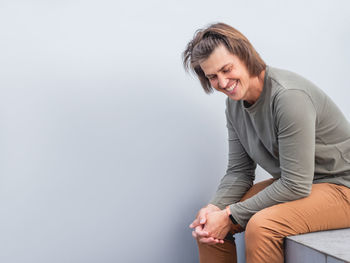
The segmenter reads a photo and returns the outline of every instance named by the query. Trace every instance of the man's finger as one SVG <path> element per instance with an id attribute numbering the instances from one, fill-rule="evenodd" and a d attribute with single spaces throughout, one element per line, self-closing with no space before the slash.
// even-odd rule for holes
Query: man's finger
<path id="1" fill-rule="evenodd" d="M 219 243 L 219 242 L 218 240 L 213 238 L 214 237 L 208 237 L 206 238 L 201 238 L 198 240 L 202 243 L 210 245 L 214 245 Z"/>
<path id="2" fill-rule="evenodd" d="M 206 231 L 203 231 L 203 226 L 201 225 L 194 228 L 196 229 L 194 230 L 197 235 L 197 236 L 202 237 L 206 237 L 210 234 Z"/>
<path id="3" fill-rule="evenodd" d="M 199 222 L 201 224 L 205 224 L 206 222 L 206 217 L 205 216 L 201 216 Z"/>
<path id="4" fill-rule="evenodd" d="M 215 239 L 215 242 L 222 244 L 224 243 L 224 240 L 220 239 Z"/>
<path id="5" fill-rule="evenodd" d="M 210 245 L 221 244 L 225 243 L 224 242 L 224 240 L 218 239 L 212 238 L 214 237 L 211 237 L 207 238 L 201 238 L 198 240 L 202 243 Z"/>
<path id="6" fill-rule="evenodd" d="M 199 219 L 200 218 L 196 218 L 189 226 L 190 228 L 194 228 L 198 226 L 199 224 L 200 226 Z"/>
<path id="7" fill-rule="evenodd" d="M 192 231 L 192 236 L 196 239 L 197 239 L 197 235 L 195 231 Z"/>

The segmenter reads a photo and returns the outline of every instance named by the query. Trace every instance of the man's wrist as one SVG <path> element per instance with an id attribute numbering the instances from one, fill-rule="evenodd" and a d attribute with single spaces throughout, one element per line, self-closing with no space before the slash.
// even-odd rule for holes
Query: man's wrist
<path id="1" fill-rule="evenodd" d="M 230 209 L 230 208 L 228 205 L 225 210 L 226 210 L 226 213 L 230 220 L 234 225 L 238 225 L 238 223 L 232 215 Z"/>

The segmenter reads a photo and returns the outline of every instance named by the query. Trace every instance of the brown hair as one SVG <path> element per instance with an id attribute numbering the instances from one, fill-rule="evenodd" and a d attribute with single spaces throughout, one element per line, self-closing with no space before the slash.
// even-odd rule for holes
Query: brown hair
<path id="1" fill-rule="evenodd" d="M 208 79 L 205 75 L 200 66 L 201 62 L 209 57 L 216 47 L 223 45 L 227 48 L 229 52 L 237 56 L 240 60 L 244 62 L 247 67 L 248 71 L 251 76 L 258 76 L 266 67 L 266 65 L 249 41 L 244 35 L 234 28 L 224 23 L 215 23 L 206 28 L 197 30 L 192 40 L 188 43 L 186 48 L 182 55 L 183 59 L 183 64 L 186 71 L 190 69 L 196 74 L 199 79 L 202 86 L 206 93 L 211 93 L 213 89 Z"/>

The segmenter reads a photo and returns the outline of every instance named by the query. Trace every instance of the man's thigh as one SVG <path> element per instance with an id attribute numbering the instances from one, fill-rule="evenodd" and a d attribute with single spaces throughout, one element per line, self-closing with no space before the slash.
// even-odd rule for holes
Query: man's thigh
<path id="1" fill-rule="evenodd" d="M 350 227 L 350 189 L 344 186 L 326 183 L 319 184 L 313 184 L 311 192 L 309 196 L 301 199 L 272 206 L 264 209 L 255 214 L 250 220 L 257 226 L 261 221 L 262 227 L 269 229 L 277 234 L 284 236 L 299 234 L 317 231 L 342 228 Z M 247 227 L 249 227 L 250 223 L 249 221 Z"/>

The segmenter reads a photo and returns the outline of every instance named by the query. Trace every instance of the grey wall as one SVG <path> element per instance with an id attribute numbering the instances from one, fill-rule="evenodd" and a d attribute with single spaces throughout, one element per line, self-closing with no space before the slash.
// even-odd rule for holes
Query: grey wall
<path id="1" fill-rule="evenodd" d="M 227 149 L 224 110 L 224 96 L 217 94 L 207 96 L 202 92 L 198 82 L 183 71 L 180 54 L 195 30 L 211 22 L 222 21 L 235 26 L 246 35 L 269 65 L 288 69 L 300 73 L 317 84 L 331 96 L 349 119 L 350 31 L 350 7 L 347 1 L 252 1 L 155 1 L 36 1 L 0 0 L 0 262 L 12 263 L 119 262 L 197 262 L 196 248 L 188 227 L 197 210 L 209 200 L 225 170 Z M 258 170 L 258 181 L 267 175 Z M 238 244 L 242 252 L 242 237 Z"/>

